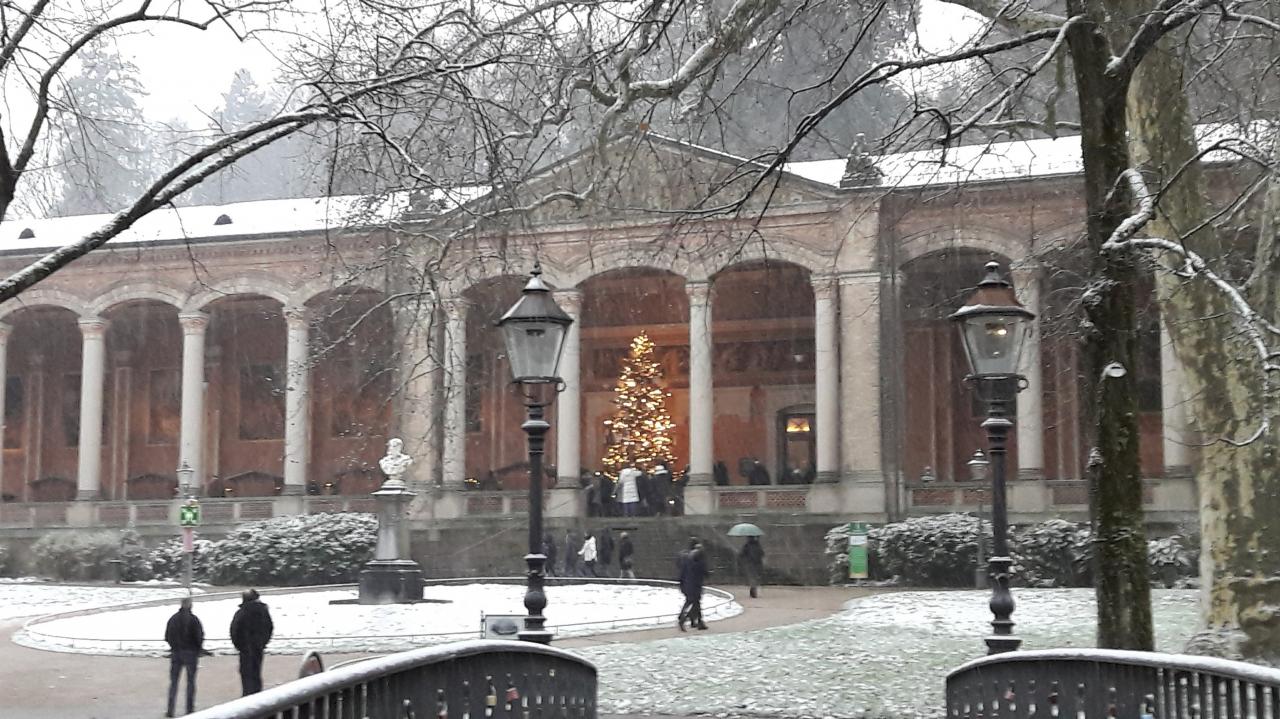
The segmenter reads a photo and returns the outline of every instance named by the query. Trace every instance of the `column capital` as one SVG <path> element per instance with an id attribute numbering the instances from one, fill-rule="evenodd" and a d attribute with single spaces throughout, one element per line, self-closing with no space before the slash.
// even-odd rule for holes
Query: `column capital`
<path id="1" fill-rule="evenodd" d="M 82 317 L 77 321 L 84 339 L 100 339 L 104 336 L 109 324 L 107 320 L 99 316 L 90 316 L 86 317 Z"/>
<path id="2" fill-rule="evenodd" d="M 837 277 L 838 281 L 841 286 L 878 284 L 881 279 L 881 273 L 876 270 L 867 270 L 863 271 L 853 271 L 840 273 Z"/>
<path id="3" fill-rule="evenodd" d="M 705 305 L 709 303 L 712 282 L 703 280 L 692 280 L 686 282 L 686 291 L 691 305 Z"/>
<path id="4" fill-rule="evenodd" d="M 209 316 L 206 312 L 195 311 L 191 312 L 183 312 L 178 314 L 178 319 L 185 335 L 203 334 L 207 326 L 209 320 Z"/>
<path id="5" fill-rule="evenodd" d="M 553 290 L 552 294 L 556 302 L 564 311 L 572 316 L 577 317 L 581 311 L 583 296 L 582 290 L 576 287 L 571 287 L 562 289 Z"/>
<path id="6" fill-rule="evenodd" d="M 827 274 L 814 274 L 810 279 L 814 294 L 815 300 L 832 300 L 836 297 L 838 288 L 836 282 L 836 276 Z"/>
<path id="7" fill-rule="evenodd" d="M 310 321 L 310 312 L 305 306 L 285 306 L 283 309 L 283 314 L 289 329 L 291 330 L 308 328 Z"/>

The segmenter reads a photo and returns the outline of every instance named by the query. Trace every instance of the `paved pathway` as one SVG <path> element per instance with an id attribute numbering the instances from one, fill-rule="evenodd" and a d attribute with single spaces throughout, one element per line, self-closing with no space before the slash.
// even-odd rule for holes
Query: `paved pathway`
<path id="1" fill-rule="evenodd" d="M 10 638 L 21 622 L 0 622 L 0 719 L 137 719 L 163 716 L 167 686 L 167 661 L 159 658 L 128 658 L 45 652 L 15 645 Z M 623 642 L 639 642 L 682 636 L 692 641 L 709 633 L 739 632 L 794 623 L 830 615 L 849 599 L 866 594 L 866 590 L 824 587 L 767 587 L 760 599 L 750 599 L 744 587 L 727 587 L 747 610 L 735 617 L 714 623 L 708 632 L 693 632 L 683 635 L 674 627 L 580 638 L 557 643 L 563 649 Z M 202 659 L 198 675 L 197 708 L 204 708 L 240 696 L 236 656 L 218 656 Z M 267 687 L 283 683 L 297 676 L 299 656 L 267 655 L 263 674 Z M 325 655 L 328 666 L 367 655 Z"/>

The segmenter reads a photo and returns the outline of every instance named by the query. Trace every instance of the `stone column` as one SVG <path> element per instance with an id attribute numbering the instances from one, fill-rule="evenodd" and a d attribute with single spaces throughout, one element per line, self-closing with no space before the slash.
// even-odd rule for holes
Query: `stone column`
<path id="1" fill-rule="evenodd" d="M 1012 278 L 1019 301 L 1028 309 L 1036 313 L 1036 319 L 1032 323 L 1021 355 L 1019 372 L 1026 378 L 1027 386 L 1017 395 L 1016 430 L 1018 467 L 1016 476 L 1020 479 L 1039 479 L 1044 477 L 1043 416 L 1043 395 L 1040 320 L 1042 314 L 1040 281 L 1042 274 L 1039 267 L 1013 268 Z"/>
<path id="2" fill-rule="evenodd" d="M 463 489 L 466 469 L 466 424 L 467 358 L 466 339 L 467 313 L 470 303 L 462 298 L 450 298 L 442 302 L 445 315 L 445 365 L 443 422 L 442 483 L 446 488 Z"/>
<path id="3" fill-rule="evenodd" d="M 408 474 L 408 485 L 423 497 L 426 489 L 439 481 L 440 423 L 438 392 L 438 373 L 442 361 L 439 353 L 438 326 L 434 317 L 434 304 L 422 299 L 421 307 L 413 307 L 406 310 L 403 322 L 405 339 L 400 361 L 403 397 L 401 409 L 399 434 L 405 443 L 407 453 L 415 458 L 415 464 Z"/>
<path id="4" fill-rule="evenodd" d="M 6 400 L 7 378 L 7 343 L 12 331 L 12 325 L 0 321 L 0 487 L 3 487 L 3 446 L 5 430 L 5 420 L 4 411 Z"/>
<path id="5" fill-rule="evenodd" d="M 559 373 L 564 383 L 564 388 L 557 398 L 555 431 L 556 435 L 556 469 L 559 487 L 577 488 L 581 470 L 581 375 L 580 368 L 582 291 L 575 288 L 554 291 L 555 302 L 574 320 L 567 332 L 559 366 Z"/>
<path id="6" fill-rule="evenodd" d="M 96 316 L 80 318 L 79 325 L 83 337 L 78 452 L 77 499 L 84 500 L 96 499 L 100 496 L 103 411 L 103 397 L 105 370 L 105 335 L 108 324 L 106 320 Z"/>
<path id="7" fill-rule="evenodd" d="M 823 483 L 837 482 L 839 476 L 839 355 L 837 341 L 837 289 L 833 276 L 819 275 L 812 278 L 815 301 L 815 391 L 816 447 L 816 482 Z"/>
<path id="8" fill-rule="evenodd" d="M 180 496 L 200 495 L 204 486 L 204 458 L 203 443 L 204 433 L 205 331 L 208 324 L 208 315 L 203 312 L 187 312 L 177 315 L 183 331 L 180 434 L 178 467 L 185 465 L 194 470 L 191 475 L 192 487 L 179 487 Z"/>
<path id="9" fill-rule="evenodd" d="M 284 307 L 287 330 L 287 366 L 285 400 L 285 414 L 284 480 L 283 495 L 305 495 L 308 478 L 310 445 L 310 416 L 309 385 L 310 381 L 309 336 L 309 313 L 305 307 Z"/>
<path id="10" fill-rule="evenodd" d="M 690 360 L 689 379 L 689 457 L 690 471 L 689 484 L 694 485 L 711 485 L 713 481 L 714 448 L 713 429 L 714 418 L 712 356 L 713 346 L 710 298 L 710 283 L 706 281 L 690 281 L 686 285 L 689 301 Z"/>
<path id="11" fill-rule="evenodd" d="M 1166 477 L 1191 475 L 1190 443 L 1186 407 L 1186 396 L 1182 379 L 1182 369 L 1176 355 L 1172 339 L 1162 317 L 1160 324 L 1161 393 L 1164 471 Z"/>
<path id="12" fill-rule="evenodd" d="M 844 273 L 839 276 L 841 345 L 840 351 L 841 447 L 841 480 L 881 485 L 881 505 L 852 508 L 859 512 L 883 512 L 882 440 L 880 403 L 881 375 L 880 350 L 880 276 L 877 271 Z"/>

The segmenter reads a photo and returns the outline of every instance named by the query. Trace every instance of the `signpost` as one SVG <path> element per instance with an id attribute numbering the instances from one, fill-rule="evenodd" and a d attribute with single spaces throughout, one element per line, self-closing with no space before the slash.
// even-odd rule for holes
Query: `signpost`
<path id="1" fill-rule="evenodd" d="M 853 579 L 865 579 L 869 578 L 867 539 L 868 524 L 860 522 L 851 522 L 848 526 L 849 531 L 847 556 L 848 560 L 848 578 Z"/>
<path id="2" fill-rule="evenodd" d="M 179 507 L 179 524 L 182 530 L 184 561 L 184 585 L 190 595 L 193 573 L 194 533 L 194 528 L 199 525 L 201 516 L 199 502 L 192 497 L 187 499 L 185 503 Z"/>

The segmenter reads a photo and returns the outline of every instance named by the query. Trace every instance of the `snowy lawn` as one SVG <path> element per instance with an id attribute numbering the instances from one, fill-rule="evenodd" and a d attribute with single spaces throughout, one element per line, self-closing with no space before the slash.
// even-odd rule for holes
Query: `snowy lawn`
<path id="1" fill-rule="evenodd" d="M 599 703 L 603 713 L 640 714 L 714 714 L 718 716 L 851 717 L 941 717 L 946 672 L 986 652 L 981 639 L 990 632 L 986 591 L 887 593 L 851 601 L 842 613 L 825 619 L 743 633 L 703 635 L 579 650 L 599 666 Z M 1094 602 L 1092 589 L 1018 589 L 1015 617 L 1024 648 L 1087 647 L 1094 643 Z M 1157 649 L 1177 652 L 1195 628 L 1198 592 L 1182 590 L 1155 590 L 1154 595 Z"/>
<path id="2" fill-rule="evenodd" d="M 25 579 L 21 580 L 0 580 L 0 621 L 58 613 L 185 596 L 187 591 L 179 587 L 168 587 L 113 585 L 100 586 L 34 583 L 36 580 Z"/>
<path id="3" fill-rule="evenodd" d="M 352 604 L 332 605 L 330 601 L 355 599 L 356 589 L 325 590 L 263 595 L 275 623 L 275 635 L 267 651 L 296 654 L 306 650 L 386 652 L 479 636 L 482 613 L 524 615 L 523 584 L 429 585 L 425 596 L 445 603 L 368 606 Z M 548 587 L 547 625 L 560 636 L 575 636 L 673 623 L 683 600 L 677 588 L 668 586 L 584 584 Z M 177 606 L 165 605 L 95 613 L 40 622 L 15 635 L 14 640 L 26 646 L 61 651 L 102 654 L 155 655 L 168 649 L 162 640 L 165 624 Z M 232 651 L 227 631 L 240 597 L 197 602 L 194 610 L 205 628 L 207 648 L 213 651 Z M 739 604 L 707 595 L 708 620 L 722 619 L 743 611 Z"/>

